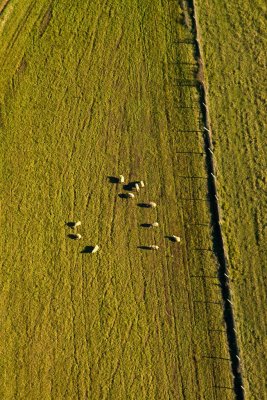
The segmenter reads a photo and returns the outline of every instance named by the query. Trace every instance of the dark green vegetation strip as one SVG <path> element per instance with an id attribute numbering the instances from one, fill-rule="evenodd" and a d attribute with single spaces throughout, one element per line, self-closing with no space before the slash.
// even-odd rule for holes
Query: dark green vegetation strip
<path id="1" fill-rule="evenodd" d="M 0 34 L 4 44 L 0 51 L 1 81 L 1 134 L 3 182 L 2 244 L 1 297 L 1 332 L 0 397 L 6 399 L 178 399 L 234 399 L 233 384 L 216 258 L 213 249 L 202 119 L 195 76 L 197 68 L 187 12 L 178 6 L 176 2 L 136 1 L 77 2 L 73 3 L 39 1 L 22 3 L 10 0 L 1 16 Z M 107 178 L 122 173 L 129 180 L 143 179 L 148 184 L 135 201 L 130 202 L 118 197 L 122 189 Z M 82 241 L 73 241 L 67 236 L 72 232 L 64 223 L 81 219 Z M 137 202 L 155 200 L 158 205 L 156 211 L 138 207 Z M 139 225 L 156 220 L 161 224 L 159 230 L 149 230 Z M 142 250 L 137 247 L 156 243 L 161 247 L 157 253 Z M 99 244 L 102 249 L 96 254 L 83 253 L 84 247 Z M 167 240 L 170 233 L 182 236 L 181 246 Z"/>
<path id="2" fill-rule="evenodd" d="M 267 235 L 267 220 L 266 207 L 267 203 L 266 150 L 267 146 L 266 131 L 266 79 L 263 78 L 266 73 L 266 53 L 267 45 L 266 22 L 266 3 L 261 0 L 252 3 L 248 1 L 227 2 L 223 1 L 214 2 L 207 0 L 196 2 L 201 34 L 201 44 L 203 49 L 205 64 L 205 75 L 209 84 L 209 102 L 217 168 L 217 181 L 219 192 L 219 201 L 221 205 L 221 222 L 230 263 L 230 285 L 232 290 L 234 309 L 237 325 L 238 340 L 241 352 L 241 370 L 244 378 L 246 399 L 266 399 L 267 351 L 266 339 L 267 325 L 266 291 Z"/>

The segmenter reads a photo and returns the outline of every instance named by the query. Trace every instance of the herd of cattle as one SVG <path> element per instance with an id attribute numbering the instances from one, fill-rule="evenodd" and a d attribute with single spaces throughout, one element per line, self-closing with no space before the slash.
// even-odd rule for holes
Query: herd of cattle
<path id="1" fill-rule="evenodd" d="M 144 181 L 140 180 L 142 181 L 134 182 L 124 186 L 127 191 L 126 193 L 120 193 L 119 195 L 121 198 L 134 199 L 136 195 L 132 191 L 140 192 L 140 188 L 144 188 L 145 186 Z M 153 201 L 146 203 L 142 203 L 141 207 L 152 208 L 156 208 L 157 204 Z M 146 246 L 140 246 L 143 248 L 150 250 L 159 250 L 159 246 L 154 244 Z M 114 182 L 118 183 L 123 184 L 125 183 L 125 179 L 123 175 L 120 175 L 119 178 L 113 178 Z M 154 228 L 159 227 L 159 223 L 157 221 L 147 224 L 143 224 L 143 226 Z M 81 221 L 66 224 L 72 227 L 76 231 L 79 226 L 81 226 Z M 81 234 L 76 232 L 68 236 L 72 238 L 72 239 L 79 240 L 82 238 Z M 181 238 L 178 236 L 172 235 L 168 238 L 174 242 L 181 242 Z M 96 253 L 100 249 L 99 245 L 95 245 L 95 246 L 91 248 L 90 253 Z"/>

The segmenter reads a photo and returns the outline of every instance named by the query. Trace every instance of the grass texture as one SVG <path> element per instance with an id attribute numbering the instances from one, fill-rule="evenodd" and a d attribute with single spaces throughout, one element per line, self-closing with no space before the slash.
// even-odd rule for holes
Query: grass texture
<path id="1" fill-rule="evenodd" d="M 229 400 L 234 398 L 232 377 L 217 270 L 217 262 L 212 250 L 211 219 L 207 194 L 207 178 L 198 92 L 195 85 L 196 62 L 186 12 L 175 2 L 149 0 L 52 2 L 40 0 L 34 2 L 10 0 L 1 3 L 0 32 L 1 37 L 0 66 L 2 72 L 0 80 L 1 126 L 2 203 L 1 323 L 0 397 L 4 399 L 115 399 L 218 399 Z M 123 174 L 128 182 L 143 179 L 147 185 L 136 198 L 128 201 L 117 196 L 124 190 L 107 177 Z M 80 242 L 67 237 L 72 231 L 65 222 L 82 220 Z M 157 209 L 140 208 L 136 203 L 156 200 Z M 137 247 L 155 243 L 161 247 L 158 252 L 145 251 Z M 145 229 L 139 224 L 156 221 L 160 223 L 159 230 Z M 99 254 L 83 253 L 84 247 L 100 245 Z M 181 245 L 170 242 L 166 235 L 181 235 Z"/>

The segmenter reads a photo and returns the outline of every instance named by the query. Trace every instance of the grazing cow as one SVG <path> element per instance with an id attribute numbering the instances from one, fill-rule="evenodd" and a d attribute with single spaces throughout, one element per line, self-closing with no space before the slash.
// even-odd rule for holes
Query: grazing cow
<path id="1" fill-rule="evenodd" d="M 180 242 L 181 240 L 182 239 L 178 236 L 172 235 L 171 238 L 174 242 Z"/>
<path id="2" fill-rule="evenodd" d="M 128 199 L 132 198 L 131 199 L 135 197 L 136 196 L 132 193 L 119 193 L 118 196 L 123 199 Z"/>
<path id="3" fill-rule="evenodd" d="M 76 227 L 81 226 L 81 221 L 76 221 L 78 222 L 74 222 L 73 228 L 78 228 Z"/>
<path id="4" fill-rule="evenodd" d="M 135 182 L 134 187 L 137 192 L 140 192 L 140 188 L 138 183 L 136 183 Z"/>
<path id="5" fill-rule="evenodd" d="M 148 205 L 150 208 L 154 208 L 158 205 L 154 202 L 149 202 Z"/>
<path id="6" fill-rule="evenodd" d="M 150 249 L 153 250 L 159 250 L 159 246 L 155 245 L 151 245 L 147 247 Z"/>
<path id="7" fill-rule="evenodd" d="M 120 183 L 124 183 L 125 181 L 125 179 L 123 175 L 119 175 L 119 181 Z"/>
<path id="8" fill-rule="evenodd" d="M 91 252 L 91 253 L 95 253 L 99 250 L 99 246 L 97 245 L 96 245 Z"/>
<path id="9" fill-rule="evenodd" d="M 139 183 L 141 188 L 144 188 L 145 186 L 144 181 L 141 180 Z"/>
<path id="10" fill-rule="evenodd" d="M 155 228 L 153 227 L 158 227 L 159 225 L 159 223 L 157 222 L 155 222 L 151 224 L 151 227 Z"/>
<path id="11" fill-rule="evenodd" d="M 82 238 L 81 234 L 80 234 L 76 233 L 78 234 L 73 234 L 72 237 L 73 239 L 78 240 Z"/>

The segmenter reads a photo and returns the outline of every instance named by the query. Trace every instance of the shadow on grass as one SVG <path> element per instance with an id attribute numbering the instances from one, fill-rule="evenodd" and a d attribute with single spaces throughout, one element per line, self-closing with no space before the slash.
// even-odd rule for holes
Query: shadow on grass
<path id="1" fill-rule="evenodd" d="M 92 253 L 92 252 L 95 247 L 96 246 L 85 246 L 83 250 L 82 249 L 81 253 L 86 254 Z"/>
<path id="2" fill-rule="evenodd" d="M 134 187 L 135 186 L 131 183 L 127 183 L 129 184 L 124 184 L 123 187 L 124 190 L 128 191 L 132 191 Z"/>
<path id="3" fill-rule="evenodd" d="M 141 208 L 151 208 L 151 206 L 147 203 L 138 203 L 137 206 Z"/>
<path id="4" fill-rule="evenodd" d="M 68 226 L 68 227 L 73 229 L 75 225 L 75 222 L 71 221 L 67 222 L 66 221 L 65 225 Z"/>
<path id="5" fill-rule="evenodd" d="M 190 277 L 195 278 L 207 278 L 218 279 L 218 276 L 208 275 L 190 275 Z"/>
<path id="6" fill-rule="evenodd" d="M 68 234 L 68 238 L 69 238 L 73 240 L 77 240 L 78 239 L 76 234 Z"/>
<path id="7" fill-rule="evenodd" d="M 138 181 L 132 181 L 128 183 L 124 185 L 123 184 L 123 189 L 129 191 L 131 191 L 135 189 L 135 185 L 141 183 Z"/>
<path id="8" fill-rule="evenodd" d="M 145 228 L 150 228 L 153 226 L 149 223 L 143 223 L 139 225 L 142 227 Z"/>
<path id="9" fill-rule="evenodd" d="M 118 196 L 122 199 L 131 199 L 131 196 L 130 198 L 128 193 L 119 193 Z"/>
<path id="10" fill-rule="evenodd" d="M 216 359 L 228 361 L 232 361 L 230 360 L 232 359 L 223 357 L 215 356 L 203 356 L 203 358 L 212 359 Z"/>
<path id="11" fill-rule="evenodd" d="M 113 176 L 109 176 L 107 177 L 110 183 L 115 184 L 119 183 L 119 178 Z"/>
<path id="12" fill-rule="evenodd" d="M 164 238 L 172 242 L 176 242 L 176 239 L 171 236 L 165 236 Z"/>

